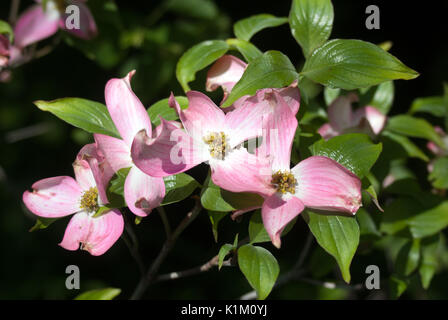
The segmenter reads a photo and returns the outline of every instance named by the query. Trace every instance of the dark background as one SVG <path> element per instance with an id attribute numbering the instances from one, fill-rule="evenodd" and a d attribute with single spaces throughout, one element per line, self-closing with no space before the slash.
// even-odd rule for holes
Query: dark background
<path id="1" fill-rule="evenodd" d="M 64 39 L 49 55 L 14 70 L 10 83 L 0 83 L 0 164 L 7 177 L 0 180 L 0 299 L 70 299 L 80 292 L 65 290 L 65 267 L 70 264 L 79 265 L 81 272 L 81 291 L 109 286 L 123 289 L 121 299 L 128 298 L 139 278 L 138 269 L 121 239 L 109 252 L 98 258 L 81 251 L 69 252 L 57 246 L 61 239 L 68 219 L 58 221 L 46 230 L 27 233 L 35 221 L 26 212 L 21 201 L 21 194 L 39 179 L 60 175 L 73 175 L 71 164 L 81 145 L 89 141 L 89 137 L 52 116 L 37 109 L 32 102 L 39 99 L 48 100 L 67 96 L 81 97 L 102 102 L 105 83 L 112 77 L 122 76 L 134 66 L 138 66 L 133 88 L 146 107 L 167 96 L 171 92 L 183 94 L 175 79 L 174 63 L 187 48 L 203 40 L 232 37 L 231 24 L 242 18 L 259 13 L 269 13 L 279 16 L 288 16 L 291 1 L 284 0 L 270 1 L 227 0 L 215 2 L 219 9 L 218 16 L 210 20 L 187 17 L 177 12 L 168 12 L 147 28 L 156 28 L 162 25 L 170 26 L 169 42 L 158 45 L 151 43 L 123 50 L 115 63 L 88 59 L 81 51 L 67 45 Z M 399 58 L 408 66 L 420 72 L 420 77 L 411 81 L 396 81 L 396 96 L 391 114 L 406 112 L 415 97 L 441 95 L 443 81 L 447 81 L 448 57 L 446 16 L 448 5 L 446 1 L 411 2 L 405 1 L 348 1 L 334 0 L 335 17 L 332 38 L 354 38 L 379 43 L 389 40 L 393 42 L 391 53 Z M 247 218 L 238 224 L 225 217 L 221 224 L 218 244 L 214 243 L 209 220 L 204 212 L 184 234 L 160 272 L 180 271 L 201 264 L 216 254 L 223 243 L 231 242 L 235 233 L 246 234 Z M 237 268 L 224 268 L 219 272 L 213 271 L 186 279 L 153 285 L 145 297 L 163 299 L 183 299 L 236 298 L 251 289 Z M 301 51 L 286 25 L 277 28 L 265 30 L 254 36 L 252 42 L 262 50 L 277 49 L 288 55 L 295 65 L 303 62 Z M 155 212 L 135 228 L 141 240 L 140 249 L 146 263 L 152 261 L 160 249 L 165 237 L 159 216 Z M 272 293 L 271 298 L 307 299 L 364 297 L 341 290 L 328 290 L 299 283 L 292 283 Z M 157 1 L 117 1 L 122 27 L 130 28 L 149 22 L 157 7 Z M 281 270 L 286 270 L 293 264 L 303 245 L 307 228 L 301 218 L 283 242 L 282 250 L 276 251 L 269 245 L 279 261 Z M 379 5 L 381 15 L 381 30 L 367 30 L 365 26 L 365 8 L 371 4 Z M 365 276 L 362 267 L 372 263 L 372 256 L 356 255 L 353 264 L 353 283 L 362 282 Z M 432 293 L 407 298 L 448 298 L 444 276 L 434 278 Z M 166 207 L 174 226 L 192 206 L 192 200 Z M 18 141 L 13 141 L 14 133 L 37 124 L 43 125 L 43 133 Z M 0 19 L 7 20 L 10 1 L 1 1 Z M 205 72 L 201 72 L 192 87 L 203 91 Z M 202 183 L 206 171 L 206 167 L 200 167 L 191 173 Z M 21 11 L 33 2 L 22 1 Z M 188 33 L 187 25 L 197 27 L 192 33 Z M 384 263 L 382 255 L 378 255 L 375 262 Z"/>

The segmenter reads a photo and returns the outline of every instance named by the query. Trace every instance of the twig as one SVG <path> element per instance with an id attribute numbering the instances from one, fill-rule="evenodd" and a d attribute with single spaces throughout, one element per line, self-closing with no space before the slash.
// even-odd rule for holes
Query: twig
<path id="1" fill-rule="evenodd" d="M 157 282 L 161 282 L 171 280 L 188 277 L 212 270 L 213 268 L 218 266 L 218 260 L 219 262 L 218 254 L 204 264 L 199 266 L 182 271 L 177 272 L 173 272 L 161 275 L 156 278 L 153 283 Z M 222 266 L 233 266 L 231 259 L 230 259 L 223 262 Z"/>
<path id="2" fill-rule="evenodd" d="M 131 239 L 132 243 L 125 237 L 122 234 L 122 239 L 124 240 L 130 251 L 132 257 L 133 257 L 137 264 L 141 275 L 143 276 L 145 272 L 145 266 L 143 262 L 143 260 L 139 252 L 138 245 L 139 247 L 138 239 L 135 234 L 131 224 L 130 224 L 128 220 L 129 219 L 124 216 L 125 224 L 125 229 L 127 233 Z"/>
<path id="3" fill-rule="evenodd" d="M 20 6 L 20 0 L 12 0 L 11 3 L 11 5 L 9 13 L 9 23 L 12 25 L 14 25 L 17 19 L 18 14 L 18 10 Z"/>
<path id="4" fill-rule="evenodd" d="M 356 290 L 360 290 L 364 288 L 363 284 L 362 283 L 353 285 L 347 285 L 349 284 L 331 282 L 321 281 L 316 280 L 307 278 L 299 278 L 298 280 L 302 282 L 308 283 L 314 285 L 322 287 L 329 289 L 341 289 Z"/>
<path id="5" fill-rule="evenodd" d="M 13 143 L 40 135 L 46 133 L 50 128 L 50 126 L 46 123 L 41 123 L 22 128 L 6 133 L 5 138 L 6 142 L 9 143 Z"/>
<path id="6" fill-rule="evenodd" d="M 164 261 L 168 254 L 171 250 L 179 236 L 199 214 L 202 208 L 200 204 L 200 201 L 196 201 L 195 207 L 188 213 L 168 239 L 164 243 L 161 250 L 158 255 L 149 268 L 145 276 L 142 277 L 130 299 L 133 300 L 139 300 L 146 290 L 149 285 L 153 282 L 158 271 L 161 265 Z"/>
<path id="7" fill-rule="evenodd" d="M 157 207 L 157 210 L 162 220 L 164 227 L 167 239 L 170 238 L 171 234 L 171 227 L 165 211 L 163 207 Z"/>
<path id="8" fill-rule="evenodd" d="M 0 166 L 0 182 L 5 182 L 7 181 L 7 177 L 5 172 L 2 166 Z"/>

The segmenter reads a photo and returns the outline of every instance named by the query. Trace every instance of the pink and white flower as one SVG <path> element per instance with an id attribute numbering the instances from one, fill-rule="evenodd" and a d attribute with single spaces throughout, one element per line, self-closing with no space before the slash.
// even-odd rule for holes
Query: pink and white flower
<path id="1" fill-rule="evenodd" d="M 37 4 L 33 5 L 27 9 L 24 13 L 20 15 L 14 28 L 14 36 L 15 34 L 14 46 L 20 49 L 47 38 L 55 34 L 60 28 L 74 35 L 83 39 L 90 39 L 97 35 L 97 28 L 93 17 L 84 0 L 72 0 L 68 1 L 52 0 L 46 1 L 45 11 L 40 0 L 36 0 Z M 80 18 L 79 29 L 68 29 L 65 24 L 67 16 L 65 10 L 67 5 L 74 5 L 79 8 Z"/>
<path id="2" fill-rule="evenodd" d="M 235 85 L 241 78 L 247 66 L 245 62 L 231 55 L 224 55 L 213 64 L 210 68 L 207 74 L 206 87 L 206 91 L 215 91 L 218 87 L 222 87 L 224 94 L 222 102 L 224 102 L 229 94 L 232 90 Z"/>
<path id="3" fill-rule="evenodd" d="M 290 170 L 290 157 L 294 135 L 297 127 L 297 121 L 294 117 L 290 117 L 291 109 L 286 102 L 278 105 L 276 111 L 265 124 L 266 129 L 276 128 L 275 134 L 264 136 L 264 142 L 257 152 L 259 154 L 257 171 L 249 171 L 239 163 L 233 163 L 230 171 L 214 175 L 214 183 L 227 190 L 234 192 L 251 192 L 259 194 L 265 199 L 262 208 L 262 217 L 264 225 L 274 245 L 279 248 L 281 244 L 280 236 L 283 228 L 307 207 L 317 210 L 343 212 L 350 214 L 355 214 L 361 205 L 361 181 L 357 176 L 335 161 L 329 158 L 321 156 L 313 156 L 302 161 Z M 264 155 L 268 157 L 264 160 Z"/>
<path id="4" fill-rule="evenodd" d="M 141 171 L 133 162 L 131 158 L 131 148 L 134 137 L 138 131 L 143 131 L 148 137 L 152 137 L 152 126 L 148 113 L 138 98 L 132 90 L 130 82 L 135 71 L 131 71 L 125 78 L 121 79 L 113 78 L 107 84 L 105 90 L 105 98 L 107 107 L 113 121 L 122 138 L 120 139 L 100 134 L 93 134 L 99 149 L 104 155 L 110 165 L 115 172 L 123 168 L 131 168 L 125 181 L 124 188 L 124 198 L 130 210 L 135 214 L 139 216 L 145 217 L 155 208 L 159 206 L 165 195 L 165 186 L 163 178 L 150 176 Z"/>
<path id="5" fill-rule="evenodd" d="M 340 96 L 333 101 L 328 108 L 328 114 L 329 122 L 320 127 L 318 131 L 321 136 L 325 139 L 329 139 L 336 136 L 346 133 L 355 132 L 366 133 L 373 137 L 378 135 L 384 127 L 387 119 L 379 110 L 371 106 L 367 106 L 360 108 L 353 112 L 352 107 L 352 103 L 356 101 L 357 97 L 353 95 L 348 96 Z"/>
<path id="6" fill-rule="evenodd" d="M 438 145 L 431 141 L 427 143 L 427 147 L 434 155 L 439 156 L 443 156 L 448 155 L 448 136 L 442 128 L 438 126 L 435 126 L 434 128 L 436 132 L 440 137 L 442 140 L 444 144 L 444 148 L 439 146 Z"/>
<path id="7" fill-rule="evenodd" d="M 91 144 L 84 147 L 79 153 L 73 165 L 76 179 L 68 176 L 59 176 L 40 180 L 32 185 L 33 192 L 25 191 L 23 195 L 23 200 L 27 208 L 35 215 L 46 218 L 59 218 L 74 214 L 67 226 L 62 242 L 58 245 L 68 250 L 74 251 L 80 249 L 88 251 L 91 255 L 98 256 L 104 254 L 118 239 L 124 230 L 124 221 L 120 212 L 115 209 L 108 211 L 97 217 L 93 217 L 97 210 L 103 205 L 108 203 L 105 190 L 105 186 L 113 173 L 102 157 L 97 151 L 95 145 Z"/>
<path id="8" fill-rule="evenodd" d="M 203 162 L 208 162 L 211 168 L 213 182 L 220 175 L 230 175 L 242 189 L 247 181 L 239 181 L 239 171 L 252 172 L 256 180 L 261 158 L 249 152 L 240 145 L 245 141 L 262 136 L 264 126 L 276 111 L 279 104 L 286 105 L 287 113 L 281 114 L 285 117 L 289 117 L 296 121 L 295 115 L 299 107 L 299 102 L 289 97 L 286 99 L 281 95 L 285 92 L 290 94 L 288 89 L 262 89 L 255 96 L 245 99 L 244 103 L 234 110 L 226 114 L 205 95 L 199 92 L 191 91 L 187 93 L 189 106 L 186 110 L 182 110 L 172 94 L 170 98 L 170 105 L 176 109 L 182 122 L 184 130 L 176 123 L 166 121 L 162 118 L 161 128 L 157 136 L 153 139 L 146 136 L 144 130 L 138 133 L 132 145 L 132 158 L 136 166 L 148 174 L 162 177 L 185 171 Z"/>
<path id="9" fill-rule="evenodd" d="M 7 66 L 9 61 L 10 55 L 10 44 L 9 39 L 5 36 L 1 34 L 0 35 L 0 69 Z"/>

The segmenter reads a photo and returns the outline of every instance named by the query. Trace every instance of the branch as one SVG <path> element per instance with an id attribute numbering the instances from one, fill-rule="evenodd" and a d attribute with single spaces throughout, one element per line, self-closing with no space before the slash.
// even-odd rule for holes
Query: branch
<path id="1" fill-rule="evenodd" d="M 130 238 L 131 238 L 132 244 L 131 243 L 127 238 L 122 235 L 122 238 L 127 246 L 132 256 L 136 262 L 139 269 L 141 275 L 143 276 L 145 273 L 145 266 L 143 262 L 143 260 L 139 252 L 138 248 L 139 244 L 138 243 L 138 239 L 135 234 L 131 223 L 129 223 L 128 218 L 126 218 L 123 214 L 123 216 L 125 223 L 125 229 Z"/>
<path id="2" fill-rule="evenodd" d="M 163 223 L 167 239 L 171 237 L 171 227 L 165 211 L 163 207 L 158 207 L 156 208 L 161 218 L 162 222 Z"/>
<path id="3" fill-rule="evenodd" d="M 12 25 L 14 25 L 17 19 L 19 7 L 20 5 L 20 0 L 12 0 L 11 3 L 11 5 L 9 13 L 9 23 Z"/>
<path id="4" fill-rule="evenodd" d="M 160 282 L 177 279 L 183 278 L 195 275 L 212 270 L 213 268 L 218 266 L 218 260 L 219 262 L 218 254 L 204 264 L 199 266 L 182 271 L 163 274 L 157 277 L 153 282 Z M 233 262 L 230 259 L 223 262 L 222 266 L 232 266 Z"/>
<path id="5" fill-rule="evenodd" d="M 141 297 L 147 289 L 148 286 L 153 282 L 158 271 L 161 265 L 164 261 L 174 245 L 177 239 L 180 235 L 198 215 L 202 209 L 200 201 L 196 200 L 196 203 L 194 207 L 181 222 L 175 230 L 168 239 L 164 243 L 161 250 L 158 255 L 149 268 L 145 276 L 141 278 L 141 279 L 130 299 L 133 300 L 137 300 L 141 298 Z"/>

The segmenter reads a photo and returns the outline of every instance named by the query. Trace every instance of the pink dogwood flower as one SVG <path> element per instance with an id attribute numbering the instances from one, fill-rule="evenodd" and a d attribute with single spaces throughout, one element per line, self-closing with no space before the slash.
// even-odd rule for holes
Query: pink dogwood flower
<path id="1" fill-rule="evenodd" d="M 45 2 L 45 11 L 40 0 L 36 0 L 37 4 L 33 5 L 27 9 L 24 13 L 20 15 L 14 28 L 15 39 L 14 44 L 16 47 L 21 49 L 25 47 L 54 35 L 60 28 L 74 35 L 83 39 L 90 39 L 97 35 L 97 28 L 93 17 L 84 0 L 72 0 L 68 1 L 60 0 L 49 0 Z M 67 29 L 66 22 L 67 15 L 65 11 L 68 5 L 76 5 L 79 9 L 79 29 Z"/>
<path id="2" fill-rule="evenodd" d="M 353 112 L 352 107 L 352 103 L 356 101 L 357 97 L 353 95 L 349 96 L 340 96 L 333 101 L 328 108 L 328 114 L 329 122 L 320 127 L 318 131 L 321 136 L 326 140 L 344 133 L 355 132 L 366 133 L 373 137 L 377 136 L 381 132 L 385 125 L 387 117 L 375 108 L 371 106 L 367 106 L 360 108 Z"/>
<path id="3" fill-rule="evenodd" d="M 203 162 L 208 162 L 211 168 L 213 182 L 221 175 L 228 175 L 238 179 L 240 170 L 254 173 L 258 171 L 259 162 L 256 155 L 250 153 L 240 145 L 245 141 L 261 136 L 263 132 L 263 125 L 271 116 L 280 102 L 286 105 L 289 112 L 286 116 L 294 118 L 299 106 L 298 97 L 298 88 L 293 98 L 288 96 L 291 107 L 286 102 L 286 96 L 292 93 L 288 89 L 267 89 L 261 90 L 253 97 L 246 99 L 241 106 L 226 114 L 205 95 L 199 92 L 193 91 L 188 91 L 189 108 L 182 110 L 172 94 L 170 98 L 170 105 L 176 109 L 182 122 L 184 130 L 177 125 L 161 119 L 161 130 L 155 139 L 148 138 L 143 130 L 137 134 L 132 146 L 132 157 L 134 162 L 142 171 L 154 176 L 166 176 L 185 171 Z M 245 181 L 240 181 L 240 185 L 243 189 Z M 238 170 L 233 169 L 238 166 Z"/>
<path id="4" fill-rule="evenodd" d="M 438 126 L 435 126 L 434 128 L 436 132 L 441 138 L 444 144 L 444 147 L 441 147 L 431 141 L 427 143 L 427 148 L 435 155 L 440 157 L 443 156 L 448 155 L 448 136 L 442 128 Z"/>
<path id="5" fill-rule="evenodd" d="M 428 163 L 427 168 L 430 173 L 434 170 L 434 161 L 439 158 L 441 157 L 448 156 L 448 136 L 444 130 L 440 127 L 439 126 L 435 126 L 434 128 L 436 132 L 440 137 L 443 143 L 443 147 L 442 147 L 431 141 L 427 143 L 427 148 L 437 157 Z"/>
<path id="6" fill-rule="evenodd" d="M 165 195 L 165 186 L 163 178 L 148 175 L 135 166 L 131 158 L 131 148 L 134 137 L 136 133 L 142 130 L 148 137 L 152 137 L 152 128 L 150 119 L 146 110 L 131 88 L 130 82 L 135 70 L 128 73 L 127 77 L 120 79 L 115 78 L 108 81 L 105 90 L 105 98 L 107 107 L 113 121 L 122 138 L 120 139 L 100 134 L 94 134 L 95 141 L 108 162 L 115 172 L 123 168 L 131 168 L 126 178 L 124 186 L 124 196 L 126 203 L 131 211 L 135 214 L 139 216 L 145 217 L 155 208 L 159 206 Z"/>
<path id="7" fill-rule="evenodd" d="M 236 174 L 224 174 L 216 176 L 214 181 L 218 186 L 233 192 L 251 192 L 259 194 L 265 199 L 262 208 L 262 217 L 264 225 L 274 245 L 279 248 L 281 244 L 280 236 L 283 228 L 307 207 L 318 210 L 344 212 L 350 214 L 355 214 L 361 205 L 361 181 L 357 176 L 335 161 L 329 158 L 321 156 L 312 156 L 302 161 L 290 170 L 290 157 L 294 135 L 297 127 L 297 119 L 288 115 L 292 111 L 286 103 L 280 103 L 274 115 L 270 117 L 265 126 L 269 129 L 278 129 L 270 131 L 276 133 L 264 137 L 264 142 L 257 152 L 259 154 L 257 171 L 250 172 L 244 169 L 241 164 L 237 163 L 230 170 Z"/>
<path id="8" fill-rule="evenodd" d="M 232 90 L 235 85 L 241 78 L 247 66 L 245 62 L 231 55 L 224 55 L 215 62 L 210 68 L 207 74 L 206 87 L 206 91 L 215 91 L 218 87 L 222 87 L 224 94 L 222 102 L 224 102 L 229 94 Z"/>
<path id="9" fill-rule="evenodd" d="M 23 201 L 28 209 L 37 216 L 48 218 L 57 218 L 74 214 L 66 228 L 63 240 L 59 245 L 68 250 L 74 251 L 80 249 L 88 251 L 91 255 L 98 256 L 104 254 L 118 239 L 123 232 L 124 221 L 120 212 L 115 209 L 108 211 L 97 217 L 94 217 L 95 212 L 108 201 L 105 190 L 105 186 L 113 173 L 102 157 L 97 151 L 95 144 L 84 146 L 79 153 L 73 165 L 76 179 L 68 176 L 59 176 L 40 180 L 32 185 L 33 192 L 25 191 L 23 195 Z"/>
<path id="10" fill-rule="evenodd" d="M 10 44 L 9 39 L 5 36 L 1 34 L 0 35 L 0 69 L 7 66 L 9 61 L 10 55 Z"/>

